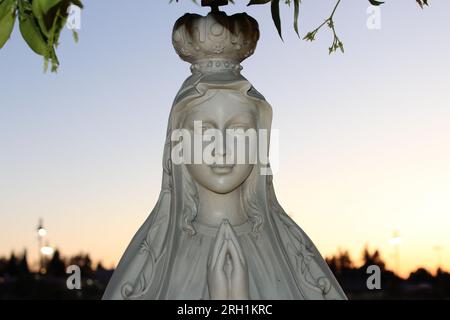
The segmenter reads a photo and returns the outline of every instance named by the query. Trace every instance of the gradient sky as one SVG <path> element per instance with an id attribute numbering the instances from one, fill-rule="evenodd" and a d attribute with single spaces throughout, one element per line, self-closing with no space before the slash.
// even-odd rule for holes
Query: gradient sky
<path id="1" fill-rule="evenodd" d="M 366 28 L 367 1 L 344 0 L 336 14 L 336 27 L 345 46 L 346 54 L 328 55 L 327 49 L 333 37 L 325 28 L 312 44 L 298 39 L 292 28 L 292 10 L 282 7 L 284 42 L 280 41 L 271 20 L 269 6 L 251 7 L 246 11 L 260 22 L 261 38 L 255 55 L 243 63 L 243 73 L 274 107 L 273 127 L 280 131 L 280 168 L 274 180 L 279 202 L 313 240 L 324 256 L 334 253 L 340 248 L 347 249 L 357 261 L 364 246 L 379 248 L 390 267 L 395 268 L 394 249 L 388 241 L 396 229 L 403 238 L 399 248 L 401 274 L 420 266 L 435 268 L 439 260 L 437 245 L 442 247 L 440 260 L 445 269 L 450 270 L 450 44 L 448 40 L 450 1 L 436 0 L 423 12 L 412 0 L 388 1 L 382 6 L 380 31 Z M 37 256 L 36 228 L 39 216 L 44 218 L 50 244 L 59 248 L 66 255 L 86 251 L 109 266 L 115 265 L 134 234 L 155 204 L 160 189 L 162 150 L 169 111 L 176 92 L 189 73 L 189 65 L 178 58 L 171 45 L 171 29 L 176 19 L 186 12 L 208 12 L 186 0 L 169 5 L 165 0 L 127 0 L 85 1 L 79 43 L 74 45 L 69 30 L 64 31 L 58 51 L 61 63 L 58 74 L 42 74 L 42 60 L 27 48 L 16 26 L 11 40 L 0 52 L 0 256 L 27 248 L 32 262 Z M 300 18 L 301 34 L 315 28 L 331 11 L 335 0 L 303 1 Z M 247 9 L 243 4 L 225 8 L 229 14 Z"/>

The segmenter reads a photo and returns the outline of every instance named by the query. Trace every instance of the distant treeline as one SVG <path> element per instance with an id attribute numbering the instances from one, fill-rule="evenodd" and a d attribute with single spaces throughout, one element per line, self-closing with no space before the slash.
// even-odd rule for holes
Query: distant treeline
<path id="1" fill-rule="evenodd" d="M 51 258 L 43 260 L 41 272 L 35 272 L 31 271 L 27 260 L 27 253 L 25 252 L 19 255 L 12 253 L 9 258 L 0 258 L 0 299 L 100 299 L 114 270 L 105 269 L 100 262 L 94 267 L 90 255 L 81 253 L 71 257 L 63 258 L 57 249 L 53 254 Z M 66 283 L 67 279 L 70 275 L 65 272 L 68 265 L 76 265 L 81 269 L 81 290 L 69 290 Z"/>
<path id="2" fill-rule="evenodd" d="M 80 254 L 70 257 L 63 257 L 57 249 L 52 257 L 43 261 L 43 269 L 40 273 L 31 271 L 27 259 L 26 251 L 19 255 L 13 253 L 8 257 L 0 258 L 0 299 L 100 299 L 114 270 L 105 269 L 100 262 L 94 267 L 89 254 Z M 398 276 L 393 272 L 386 269 L 386 265 L 378 250 L 371 252 L 366 247 L 362 254 L 363 260 L 362 265 L 357 266 L 352 260 L 348 251 L 341 251 L 331 257 L 325 258 L 328 264 L 350 299 L 400 299 L 404 298 L 427 299 L 450 299 L 450 274 L 440 269 L 435 274 L 421 267 L 412 273 L 405 279 Z M 69 290 L 66 283 L 68 276 L 65 269 L 70 265 L 78 265 L 81 272 L 82 286 L 80 290 Z M 380 272 L 380 289 L 368 289 L 367 280 L 372 274 L 367 272 L 368 266 L 378 265 Z"/>
<path id="3" fill-rule="evenodd" d="M 379 249 L 372 252 L 366 247 L 362 254 L 362 265 L 358 266 L 352 261 L 348 251 L 342 251 L 326 259 L 326 261 L 350 299 L 410 299 L 446 299 L 450 298 L 450 274 L 439 268 L 435 274 L 424 268 L 420 268 L 410 273 L 406 279 L 401 278 L 392 271 L 386 269 L 386 264 L 382 258 Z M 378 266 L 380 270 L 381 290 L 376 289 L 370 290 L 367 285 L 367 280 L 372 274 L 369 267 L 374 265 Z"/>

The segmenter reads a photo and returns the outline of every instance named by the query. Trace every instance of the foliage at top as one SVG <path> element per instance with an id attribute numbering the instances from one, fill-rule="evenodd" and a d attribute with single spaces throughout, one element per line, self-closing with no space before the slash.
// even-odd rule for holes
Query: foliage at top
<path id="1" fill-rule="evenodd" d="M 0 0 L 0 49 L 5 45 L 12 32 L 17 18 L 21 34 L 23 38 L 28 45 L 35 53 L 44 57 L 46 71 L 49 61 L 51 64 L 51 71 L 56 72 L 59 62 L 55 51 L 58 45 L 61 32 L 66 23 L 69 14 L 68 10 L 71 5 L 75 5 L 83 9 L 83 5 L 80 0 Z M 73 30 L 74 40 L 77 41 L 79 36 Z"/>
<path id="2" fill-rule="evenodd" d="M 67 21 L 69 13 L 68 10 L 73 5 L 83 9 L 82 0 L 0 0 L 0 50 L 9 39 L 14 27 L 16 20 L 18 20 L 20 32 L 27 45 L 37 54 L 44 58 L 44 70 L 47 70 L 49 62 L 51 65 L 51 71 L 56 72 L 59 62 L 56 52 L 62 30 Z M 317 33 L 325 26 L 331 30 L 334 36 L 333 42 L 329 48 L 330 53 L 335 52 L 338 50 L 344 52 L 344 46 L 337 34 L 335 27 L 334 16 L 342 0 L 337 1 L 329 17 L 324 20 L 317 28 L 307 33 L 303 38 L 304 40 L 311 41 L 315 40 Z M 272 18 L 279 35 L 282 39 L 281 21 L 280 16 L 280 0 L 246 0 L 248 6 L 259 5 L 270 5 L 271 13 Z M 299 35 L 298 23 L 301 0 L 282 0 L 290 7 L 293 3 L 294 17 L 294 21 L 293 25 L 295 32 Z M 224 5 L 236 2 L 233 0 L 201 0 L 202 6 L 211 6 L 213 11 Z M 428 5 L 428 0 L 415 0 L 421 8 Z M 378 6 L 385 2 L 375 0 L 368 0 L 371 5 Z M 76 43 L 78 40 L 78 34 L 73 30 L 73 36 Z M 190 0 L 196 3 L 196 0 Z M 174 1 L 169 0 L 169 3 Z"/>

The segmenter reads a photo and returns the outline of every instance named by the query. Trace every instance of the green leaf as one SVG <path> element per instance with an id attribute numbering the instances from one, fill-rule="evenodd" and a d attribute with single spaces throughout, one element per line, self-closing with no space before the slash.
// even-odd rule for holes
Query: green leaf
<path id="1" fill-rule="evenodd" d="M 4 17 L 5 17 L 7 13 L 11 12 L 11 8 L 14 1 L 15 3 L 15 0 L 11 1 L 12 0 L 0 0 L 0 20 Z"/>
<path id="2" fill-rule="evenodd" d="M 16 15 L 16 0 L 5 0 L 0 3 L 0 50 L 9 39 L 11 34 L 14 27 Z"/>
<path id="3" fill-rule="evenodd" d="M 51 9 L 55 8 L 55 7 L 60 5 L 64 2 L 67 2 L 67 0 L 33 0 L 33 10 L 36 2 L 37 5 L 43 14 L 47 14 L 49 13 Z"/>
<path id="4" fill-rule="evenodd" d="M 68 15 L 68 8 L 70 4 L 70 2 L 66 2 L 68 3 L 62 3 L 60 7 L 57 10 L 54 16 L 52 26 L 49 33 L 49 40 L 50 40 L 49 44 L 53 46 L 57 46 L 60 35 L 67 21 Z"/>
<path id="5" fill-rule="evenodd" d="M 279 6 L 279 0 L 272 0 L 271 3 L 271 12 L 273 21 L 280 37 L 283 40 L 281 28 L 281 24 Z"/>
<path id="6" fill-rule="evenodd" d="M 78 43 L 79 39 L 79 36 L 76 30 L 72 30 L 72 34 L 74 42 L 77 43 Z"/>
<path id="7" fill-rule="evenodd" d="M 74 0 L 70 1 L 73 2 L 71 3 L 77 6 L 81 9 L 83 9 L 84 6 L 83 5 L 81 1 L 79 0 Z"/>
<path id="8" fill-rule="evenodd" d="M 48 49 L 47 42 L 45 36 L 41 31 L 37 21 L 33 15 L 30 3 L 23 0 L 19 0 L 19 28 L 23 38 L 31 49 L 36 53 L 43 56 L 48 56 Z"/>
<path id="9" fill-rule="evenodd" d="M 31 4 L 32 8 L 32 13 L 35 18 L 37 21 L 42 32 L 47 36 L 48 36 L 48 29 L 44 22 L 44 13 L 41 5 L 41 1 L 37 0 L 33 0 Z"/>
<path id="10" fill-rule="evenodd" d="M 310 41 L 311 41 L 311 42 L 315 40 L 315 36 L 317 31 L 311 31 L 313 32 L 309 32 L 304 36 L 303 40 Z"/>
<path id="11" fill-rule="evenodd" d="M 371 5 L 375 6 L 379 6 L 384 3 L 384 2 L 373 0 L 368 0 Z"/>
<path id="12" fill-rule="evenodd" d="M 300 0 L 294 0 L 294 29 L 298 37 L 300 37 L 298 27 L 298 20 L 299 14 Z"/>
<path id="13" fill-rule="evenodd" d="M 48 37 L 50 37 L 50 31 L 53 25 L 57 15 L 58 11 L 61 11 L 62 6 L 68 7 L 70 0 L 32 0 L 32 6 L 33 14 L 37 20 L 39 24 L 41 31 Z"/>
<path id="14" fill-rule="evenodd" d="M 246 5 L 248 6 L 252 5 L 265 4 L 271 2 L 271 0 L 250 0 L 248 4 Z"/>

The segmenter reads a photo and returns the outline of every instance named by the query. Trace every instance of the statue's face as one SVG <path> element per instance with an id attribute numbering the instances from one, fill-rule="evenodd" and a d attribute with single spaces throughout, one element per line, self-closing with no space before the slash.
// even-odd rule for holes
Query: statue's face
<path id="1" fill-rule="evenodd" d="M 193 161 L 196 153 L 199 149 L 203 152 L 200 157 L 201 163 L 197 160 L 186 165 L 188 172 L 197 183 L 214 192 L 224 194 L 233 191 L 245 181 L 254 167 L 257 150 L 257 137 L 256 106 L 254 102 L 239 93 L 227 90 L 219 90 L 208 100 L 200 103 L 191 108 L 183 123 L 183 128 L 190 132 L 192 138 L 190 143 Z M 253 134 L 254 140 L 248 137 Z"/>

